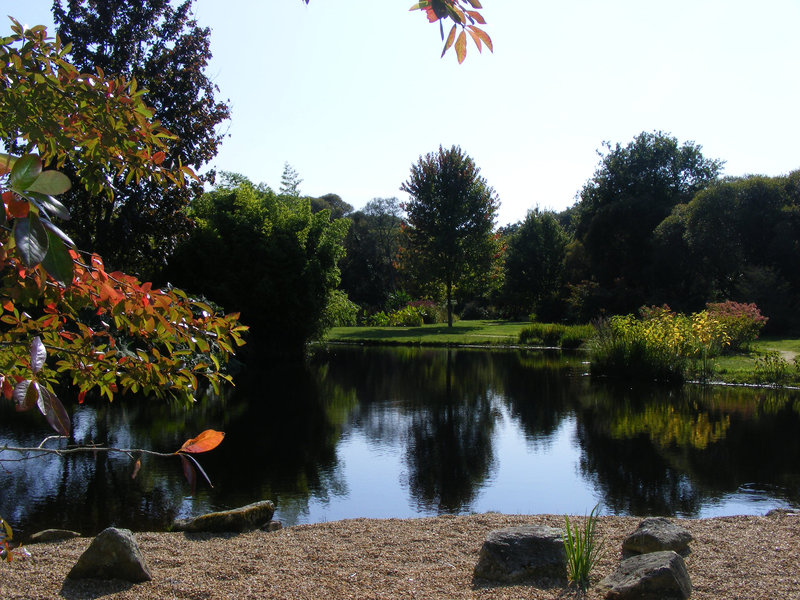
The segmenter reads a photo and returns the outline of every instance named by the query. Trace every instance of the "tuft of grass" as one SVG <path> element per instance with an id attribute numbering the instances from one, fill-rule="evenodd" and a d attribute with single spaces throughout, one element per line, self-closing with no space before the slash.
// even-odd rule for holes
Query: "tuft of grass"
<path id="1" fill-rule="evenodd" d="M 599 514 L 599 505 L 598 503 L 584 519 L 583 528 L 579 527 L 577 523 L 570 524 L 569 517 L 565 515 L 566 532 L 563 537 L 567 562 L 568 579 L 578 585 L 584 592 L 589 584 L 590 573 L 599 559 L 603 546 L 603 541 L 597 539 L 595 529 Z"/>

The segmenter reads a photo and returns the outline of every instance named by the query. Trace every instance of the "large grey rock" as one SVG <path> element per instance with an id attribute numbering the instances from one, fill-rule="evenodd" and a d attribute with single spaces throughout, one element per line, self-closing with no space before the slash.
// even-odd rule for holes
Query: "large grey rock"
<path id="1" fill-rule="evenodd" d="M 623 541 L 622 549 L 624 557 L 629 557 L 633 555 L 662 551 L 671 550 L 685 556 L 689 553 L 688 545 L 693 539 L 688 530 L 663 517 L 653 517 L 642 520 L 637 529 Z"/>
<path id="2" fill-rule="evenodd" d="M 255 530 L 265 525 L 271 520 L 274 513 L 274 505 L 271 501 L 265 500 L 232 510 L 210 513 L 191 519 L 174 521 L 172 531 L 201 532 L 211 532 L 215 533 L 226 532 L 245 532 Z"/>
<path id="3" fill-rule="evenodd" d="M 616 571 L 602 580 L 597 587 L 605 595 L 606 600 L 664 600 L 677 599 L 684 600 L 690 597 L 692 588 L 690 580 L 683 558 L 674 551 L 662 551 L 638 555 L 621 561 Z"/>
<path id="4" fill-rule="evenodd" d="M 81 536 L 80 532 L 62 529 L 47 529 L 33 534 L 27 539 L 27 544 L 43 543 L 66 540 Z"/>
<path id="5" fill-rule="evenodd" d="M 562 534 L 562 530 L 542 525 L 532 525 L 507 528 L 493 531 L 488 534 L 479 554 L 479 559 L 474 569 L 474 577 L 505 583 L 514 583 L 530 579 L 549 579 L 562 580 L 566 578 L 566 558 Z"/>
<path id="6" fill-rule="evenodd" d="M 151 575 L 140 550 L 131 531 L 126 529 L 107 528 L 97 535 L 85 552 L 79 557 L 78 561 L 68 574 L 68 578 L 79 579 L 119 579 L 135 583 L 152 580 Z"/>

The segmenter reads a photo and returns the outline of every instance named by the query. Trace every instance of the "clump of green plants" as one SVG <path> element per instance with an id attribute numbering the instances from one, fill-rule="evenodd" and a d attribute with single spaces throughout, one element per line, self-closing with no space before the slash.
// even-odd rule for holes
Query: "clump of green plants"
<path id="1" fill-rule="evenodd" d="M 598 540 L 596 534 L 596 526 L 599 516 L 599 504 L 592 509 L 589 515 L 585 517 L 581 528 L 576 522 L 570 523 L 569 517 L 565 514 L 565 521 L 566 529 L 563 535 L 567 566 L 567 574 L 569 581 L 576 583 L 584 591 L 588 588 L 591 572 L 600 557 L 603 547 L 603 540 Z"/>
<path id="2" fill-rule="evenodd" d="M 594 335 L 594 328 L 590 325 L 568 325 L 548 323 L 538 323 L 534 322 L 522 329 L 519 335 L 519 343 L 526 345 L 542 345 L 550 347 L 573 348 L 579 347 Z"/>
<path id="3" fill-rule="evenodd" d="M 707 310 L 689 315 L 675 313 L 665 305 L 661 307 L 645 307 L 640 310 L 640 318 L 633 315 L 615 316 L 596 324 L 597 333 L 592 346 L 591 374 L 647 381 L 683 382 L 690 371 L 702 380 L 708 379 L 714 370 L 712 359 L 720 354 L 730 343 L 730 336 L 723 321 Z"/>
<path id="4" fill-rule="evenodd" d="M 352 302 L 344 291 L 336 289 L 332 291 L 329 296 L 328 302 L 323 312 L 322 319 L 322 324 L 325 329 L 332 327 L 351 327 L 356 325 L 358 315 L 360 308 L 356 303 Z"/>
<path id="5" fill-rule="evenodd" d="M 754 374 L 755 379 L 758 383 L 778 386 L 788 384 L 800 379 L 800 358 L 795 357 L 792 363 L 788 361 L 777 351 L 768 351 L 762 356 L 757 357 L 755 361 Z"/>

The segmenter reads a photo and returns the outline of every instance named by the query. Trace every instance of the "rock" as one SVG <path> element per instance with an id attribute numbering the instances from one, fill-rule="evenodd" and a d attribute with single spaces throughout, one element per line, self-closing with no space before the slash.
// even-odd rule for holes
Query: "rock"
<path id="1" fill-rule="evenodd" d="M 245 532 L 257 529 L 265 525 L 271 520 L 274 513 L 274 506 L 271 501 L 265 500 L 232 510 L 210 513 L 191 519 L 174 521 L 172 531 L 201 532 L 211 532 L 215 533 L 226 532 Z"/>
<path id="2" fill-rule="evenodd" d="M 62 529 L 47 529 L 33 534 L 27 539 L 27 544 L 43 543 L 59 541 L 82 536 L 79 532 Z"/>
<path id="3" fill-rule="evenodd" d="M 622 549 L 624 558 L 635 555 L 670 550 L 685 556 L 690 552 L 688 545 L 693 539 L 691 534 L 684 528 L 663 517 L 655 517 L 642 520 L 637 529 L 623 541 Z"/>
<path id="4" fill-rule="evenodd" d="M 493 531 L 488 534 L 479 554 L 479 559 L 474 569 L 474 577 L 506 583 L 513 583 L 530 579 L 549 579 L 564 580 L 566 576 L 566 558 L 561 530 L 543 525 L 532 525 L 507 528 Z"/>
<path id="5" fill-rule="evenodd" d="M 152 577 L 131 531 L 126 529 L 117 529 L 112 527 L 106 529 L 96 536 L 88 548 L 80 557 L 67 576 L 73 579 L 119 579 L 135 583 L 150 581 Z"/>
<path id="6" fill-rule="evenodd" d="M 270 532 L 274 532 L 282 529 L 282 525 L 281 521 L 275 520 L 271 520 L 263 526 L 261 528 L 262 531 Z"/>
<path id="7" fill-rule="evenodd" d="M 691 583 L 682 557 L 674 551 L 660 551 L 635 556 L 621 561 L 616 571 L 599 582 L 598 589 L 605 593 L 606 600 L 646 600 L 689 599 L 692 589 Z"/>

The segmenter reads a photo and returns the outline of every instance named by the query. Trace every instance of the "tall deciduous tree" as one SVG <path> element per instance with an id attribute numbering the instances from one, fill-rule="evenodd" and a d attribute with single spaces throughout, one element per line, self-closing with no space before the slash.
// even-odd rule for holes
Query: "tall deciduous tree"
<path id="1" fill-rule="evenodd" d="M 188 165 L 197 170 L 216 156 L 223 134 L 217 127 L 229 117 L 229 106 L 215 99 L 216 87 L 204 72 L 210 58 L 210 29 L 198 26 L 191 14 L 192 0 L 176 3 L 170 0 L 103 0 L 53 0 L 53 11 L 58 34 L 64 43 L 71 43 L 70 59 L 81 71 L 104 72 L 135 80 L 140 89 L 145 89 L 144 101 L 155 110 L 154 117 L 175 136 L 168 140 L 166 152 L 154 158 L 168 166 Z M 67 198 L 75 218 L 70 232 L 79 246 L 99 251 L 115 266 L 150 274 L 162 264 L 190 227 L 183 212 L 192 198 L 202 193 L 202 181 L 187 187 L 165 189 L 160 186 L 129 180 L 124 172 L 116 182 L 113 201 L 77 189 Z M 79 170 L 83 165 L 73 162 L 72 169 Z M 213 180 L 213 173 L 206 178 Z"/>
<path id="2" fill-rule="evenodd" d="M 404 207 L 407 214 L 403 259 L 417 277 L 425 281 L 437 281 L 444 285 L 448 310 L 448 325 L 453 326 L 453 288 L 468 271 L 489 270 L 497 250 L 496 238 L 493 232 L 499 200 L 493 189 L 489 187 L 472 159 L 456 145 L 446 150 L 440 146 L 438 152 L 428 154 L 412 166 L 409 180 L 402 184 L 401 190 L 410 194 L 411 198 Z"/>

